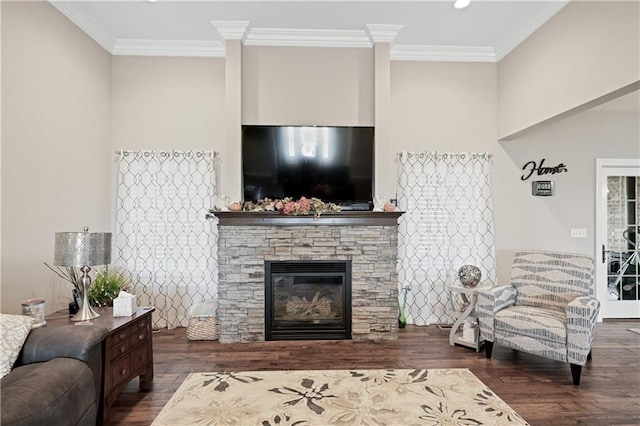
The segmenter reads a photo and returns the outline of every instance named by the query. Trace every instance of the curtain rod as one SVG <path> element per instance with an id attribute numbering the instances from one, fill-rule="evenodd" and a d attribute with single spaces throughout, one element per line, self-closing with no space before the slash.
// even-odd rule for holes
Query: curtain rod
<path id="1" fill-rule="evenodd" d="M 440 152 L 404 152 L 396 153 L 395 159 L 399 159 L 403 154 L 410 156 L 417 156 L 421 158 L 439 158 L 458 157 L 464 160 L 468 154 L 472 158 L 492 159 L 494 154 L 488 153 L 462 153 Z"/>
<path id="2" fill-rule="evenodd" d="M 169 157 L 167 156 L 193 155 L 212 156 L 216 159 L 219 155 L 218 152 L 211 150 L 184 150 L 162 149 L 157 150 L 116 150 L 115 154 L 121 158 L 124 156 L 133 155 L 139 155 L 150 156 L 157 155 Z"/>

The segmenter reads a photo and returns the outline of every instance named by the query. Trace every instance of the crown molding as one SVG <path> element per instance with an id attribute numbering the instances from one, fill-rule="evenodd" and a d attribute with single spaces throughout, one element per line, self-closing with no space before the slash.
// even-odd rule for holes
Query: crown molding
<path id="1" fill-rule="evenodd" d="M 224 40 L 244 40 L 251 21 L 210 21 L 211 23 L 217 30 Z"/>
<path id="2" fill-rule="evenodd" d="M 245 45 L 257 46 L 318 47 L 337 47 L 370 48 L 377 42 L 388 42 L 392 44 L 403 25 L 367 24 L 364 30 L 249 28 L 250 21 L 211 21 L 224 40 L 243 40 Z M 117 39 L 84 13 L 79 2 L 52 0 L 48 0 L 50 4 L 77 26 L 102 47 L 113 55 L 187 56 L 202 57 L 225 57 L 224 42 L 215 41 L 145 40 Z M 391 46 L 390 60 L 426 61 L 487 62 L 498 62 L 543 25 L 572 0 L 559 0 L 547 3 L 543 9 L 523 25 L 519 25 L 495 47 L 402 45 Z"/>
<path id="3" fill-rule="evenodd" d="M 489 47 L 463 46 L 433 46 L 411 45 L 395 45 L 390 52 L 390 59 L 400 61 L 435 61 L 458 62 L 496 62 L 496 56 L 493 48 Z"/>
<path id="4" fill-rule="evenodd" d="M 114 37 L 95 23 L 86 18 L 82 12 L 77 9 L 77 5 L 74 5 L 73 2 L 66 2 L 53 0 L 49 0 L 50 4 L 88 35 L 96 42 L 106 50 L 111 53 L 116 41 Z"/>
<path id="5" fill-rule="evenodd" d="M 156 40 L 143 40 L 117 39 L 112 52 L 113 55 L 161 56 L 180 57 L 225 57 L 225 47 L 223 42 L 217 41 L 196 41 Z"/>
<path id="6" fill-rule="evenodd" d="M 276 46 L 299 47 L 343 47 L 370 48 L 371 44 L 364 31 L 356 30 L 338 30 L 316 29 L 287 29 L 265 28 L 255 28 L 250 31 L 245 40 L 245 45 L 254 46 Z"/>
<path id="7" fill-rule="evenodd" d="M 500 61 L 532 34 L 545 24 L 552 17 L 568 4 L 572 0 L 562 0 L 547 3 L 541 11 L 523 25 L 516 27 L 512 33 L 496 44 L 495 48 L 496 56 L 496 62 Z"/>
<path id="8" fill-rule="evenodd" d="M 404 27 L 404 25 L 380 24 L 366 24 L 366 32 L 372 44 L 379 43 L 393 43 L 398 34 Z"/>

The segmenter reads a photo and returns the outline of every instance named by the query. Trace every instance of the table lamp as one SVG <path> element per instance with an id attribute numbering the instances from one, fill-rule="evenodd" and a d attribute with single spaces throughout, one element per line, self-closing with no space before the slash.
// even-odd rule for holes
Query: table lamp
<path id="1" fill-rule="evenodd" d="M 108 265 L 111 261 L 111 233 L 90 233 L 88 227 L 84 227 L 84 232 L 61 232 L 55 234 L 54 259 L 54 265 L 58 266 L 73 267 L 79 267 L 83 274 L 81 278 L 83 293 L 82 302 L 78 312 L 70 319 L 73 321 L 86 321 L 100 316 L 95 312 L 89 304 L 88 289 L 91 283 L 91 279 L 89 273 L 91 266 L 100 265 Z"/>

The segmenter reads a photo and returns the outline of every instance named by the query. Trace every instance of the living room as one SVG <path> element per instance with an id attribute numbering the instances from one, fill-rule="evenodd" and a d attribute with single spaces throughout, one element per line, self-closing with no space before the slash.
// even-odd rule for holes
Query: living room
<path id="1" fill-rule="evenodd" d="M 599 256 L 596 246 L 596 158 L 640 159 L 637 99 L 640 80 L 638 2 L 570 2 L 502 59 L 494 62 L 393 60 L 389 43 L 379 43 L 372 47 L 283 47 L 242 45 L 237 39 L 229 41 L 226 58 L 111 54 L 48 2 L 3 2 L 0 9 L 2 24 L 2 313 L 20 313 L 21 301 L 37 297 L 45 298 L 47 314 L 67 307 L 70 289 L 42 264 L 52 260 L 55 232 L 78 230 L 112 231 L 114 222 L 117 160 L 116 150 L 215 150 L 220 156 L 219 193 L 240 201 L 240 124 L 376 126 L 375 194 L 396 199 L 396 154 L 402 151 L 492 152 L 492 190 L 494 209 L 497 282 L 509 282 L 514 252 L 523 249 L 548 249 Z M 564 163 L 569 171 L 552 176 L 557 190 L 554 197 L 532 197 L 530 181 L 521 180 L 525 163 L 544 159 L 548 167 Z M 586 238 L 571 238 L 573 228 L 586 229 Z M 615 99 L 633 105 L 637 108 L 617 108 Z"/>

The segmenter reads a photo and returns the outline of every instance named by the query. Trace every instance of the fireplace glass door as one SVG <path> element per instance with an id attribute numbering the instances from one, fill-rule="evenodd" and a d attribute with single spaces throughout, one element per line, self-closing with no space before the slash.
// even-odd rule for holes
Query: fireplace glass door
<path id="1" fill-rule="evenodd" d="M 351 339 L 351 264 L 347 261 L 290 261 L 286 262 L 265 262 L 265 334 L 266 340 L 342 339 Z"/>

